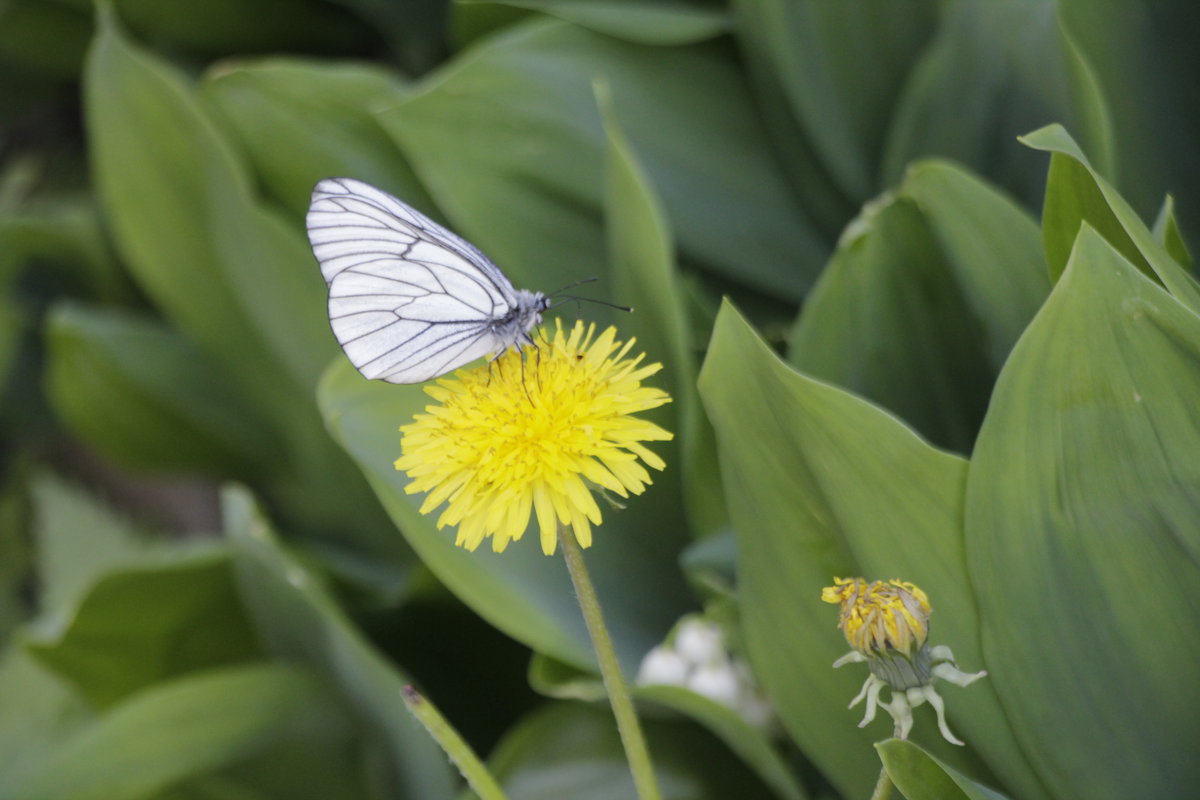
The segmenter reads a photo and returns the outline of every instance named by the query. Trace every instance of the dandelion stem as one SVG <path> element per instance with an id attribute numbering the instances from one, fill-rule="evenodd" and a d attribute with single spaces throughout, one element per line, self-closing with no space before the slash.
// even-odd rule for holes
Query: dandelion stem
<path id="1" fill-rule="evenodd" d="M 493 776 L 467 743 L 432 703 L 412 686 L 407 684 L 402 691 L 403 699 L 409 710 L 450 758 L 478 797 L 482 800 L 507 800 L 506 796 Z"/>
<path id="2" fill-rule="evenodd" d="M 891 794 L 893 784 L 885 767 L 881 767 L 880 774 L 872 794 L 870 800 L 888 800 Z"/>
<path id="3" fill-rule="evenodd" d="M 649 753 L 628 687 L 623 677 L 611 638 L 603 619 L 601 607 L 585 564 L 581 550 L 572 530 L 560 524 L 558 530 L 558 537 L 597 658 L 604 685 L 611 704 L 638 795 L 641 800 L 661 800 L 661 794 L 656 781 Z"/>

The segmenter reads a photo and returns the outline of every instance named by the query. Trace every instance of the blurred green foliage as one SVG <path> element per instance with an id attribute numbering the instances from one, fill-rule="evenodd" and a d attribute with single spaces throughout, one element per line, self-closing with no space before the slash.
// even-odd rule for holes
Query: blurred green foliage
<path id="1" fill-rule="evenodd" d="M 400 688 L 415 680 L 486 757 L 512 798 L 630 797 L 631 786 L 564 567 L 524 540 L 503 554 L 461 551 L 403 491 L 397 428 L 427 402 L 422 389 L 367 382 L 344 360 L 327 328 L 323 285 L 301 222 L 316 180 L 342 174 L 380 186 L 470 238 L 520 286 L 547 291 L 593 275 L 602 298 L 637 307 L 627 318 L 594 306 L 583 313 L 638 337 L 676 401 L 651 415 L 677 435 L 651 494 L 608 516 L 587 556 L 627 674 L 684 614 L 703 608 L 722 623 L 779 717 L 765 732 L 724 706 L 683 688 L 643 687 L 637 693 L 666 797 L 867 797 L 882 764 L 906 798 L 1174 798 L 1200 786 L 1200 690 L 1190 675 L 1200 658 L 1199 286 L 1192 271 L 1200 213 L 1200 118 L 1192 60 L 1200 12 L 1187 0 L 1031 0 L 1027 2 L 751 0 L 227 0 L 207 4 L 116 0 L 9 0 L 0 18 L 0 799 L 451 798 L 464 791 L 440 752 L 404 710 Z M 882 720 L 859 730 L 846 706 L 864 675 L 829 666 L 846 648 L 819 590 L 835 575 L 914 580 L 931 596 L 934 639 L 988 679 L 942 693 L 966 748 L 948 746 L 922 708 L 910 742 L 889 741 Z"/>

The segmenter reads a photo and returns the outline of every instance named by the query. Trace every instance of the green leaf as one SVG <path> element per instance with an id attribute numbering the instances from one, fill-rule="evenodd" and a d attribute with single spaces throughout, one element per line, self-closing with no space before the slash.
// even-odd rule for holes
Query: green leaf
<path id="1" fill-rule="evenodd" d="M 635 695 L 638 699 L 666 706 L 698 722 L 716 736 L 769 786 L 776 796 L 785 800 L 804 800 L 807 795 L 766 733 L 748 723 L 736 712 L 725 706 L 686 688 L 675 686 L 652 686 L 637 687 Z"/>
<path id="2" fill-rule="evenodd" d="M 558 703 L 530 715 L 511 731 L 497 747 L 488 764 L 510 800 L 602 800 L 635 796 L 634 786 L 611 712 L 606 708 L 573 703 Z M 709 798 L 767 798 L 773 795 L 710 734 L 684 722 L 647 719 L 643 723 L 657 777 L 666 797 L 705 800 Z M 476 796 L 466 792 L 463 799 Z"/>
<path id="3" fill-rule="evenodd" d="M 1174 199 L 1171 195 L 1167 195 L 1164 200 L 1154 224 L 1152 232 L 1154 237 L 1181 266 L 1189 270 L 1193 268 L 1193 259 L 1180 229 L 1176 216 Z"/>
<path id="4" fill-rule="evenodd" d="M 658 0 L 651 2 L 644 0 L 460 0 L 460 4 L 496 4 L 538 11 L 604 34 L 639 44 L 684 45 L 708 40 L 728 32 L 730 25 L 727 13 L 718 8 L 699 6 L 677 0 Z"/>
<path id="5" fill-rule="evenodd" d="M 827 247 L 793 200 L 769 156 L 769 146 L 726 48 L 715 43 L 671 48 L 634 45 L 548 19 L 516 26 L 465 53 L 379 116 L 457 229 L 491 256 L 518 285 L 552 289 L 576 279 L 605 274 L 601 223 L 604 133 L 591 86 L 595 78 L 610 84 L 633 142 L 675 226 L 681 254 L 719 276 L 797 302 L 814 275 Z"/>
<path id="6" fill-rule="evenodd" d="M 163 557 L 167 546 L 149 538 L 129 520 L 124 518 L 97 498 L 48 474 L 34 475 L 30 487 L 33 517 L 32 528 L 37 562 L 38 608 L 43 615 L 69 617 L 85 593 L 106 572 Z"/>
<path id="7" fill-rule="evenodd" d="M 1200 113 L 1195 102 L 1193 72 L 1194 43 L 1200 36 L 1200 10 L 1194 3 L 1142 0 L 1062 0 L 1056 3 L 1063 26 L 1094 68 L 1098 85 L 1112 111 L 1117 174 L 1104 173 L 1128 199 L 1132 208 L 1145 219 L 1154 212 L 1166 191 L 1183 198 L 1195 198 L 1200 190 L 1200 154 L 1189 144 L 1200 139 Z M 1200 230 L 1200 207 L 1186 202 L 1180 208 L 1185 230 Z"/>
<path id="8" fill-rule="evenodd" d="M 483 546 L 474 553 L 455 546 L 453 530 L 436 530 L 435 517 L 419 514 L 420 498 L 404 493 L 408 478 L 392 466 L 400 451 L 399 426 L 407 423 L 431 401 L 419 386 L 403 386 L 365 380 L 346 362 L 332 366 L 318 393 L 330 430 L 359 465 L 386 510 L 426 566 L 465 603 L 488 622 L 533 649 L 580 668 L 595 669 L 589 639 L 562 559 L 543 556 L 535 535 L 498 554 Z M 595 532 L 595 544 L 585 555 L 623 666 L 629 673 L 691 603 L 676 563 L 677 553 L 687 539 L 679 508 L 655 502 L 653 485 L 645 496 L 631 498 L 627 509 L 606 513 L 604 526 Z"/>
<path id="9" fill-rule="evenodd" d="M 65 684 L 20 648 L 10 646 L 0 656 L 0 737 L 0 788 L 5 784 L 5 776 L 12 776 L 53 748 L 88 719 L 89 712 L 82 700 Z"/>
<path id="10" fill-rule="evenodd" d="M 1085 225 L 1058 285 L 1015 349 L 1000 377 L 972 460 L 967 491 L 967 556 L 978 598 L 989 673 L 1021 744 L 1050 790 L 1057 797 L 1133 796 L 1170 797 L 1200 778 L 1191 742 L 1200 737 L 1200 687 L 1180 679 L 1179 666 L 1200 660 L 1200 630 L 1179 623 L 1200 608 L 1200 553 L 1197 449 L 1200 445 L 1193 399 L 1200 388 L 1200 319 L 1140 273 L 1095 231 Z"/>
<path id="11" fill-rule="evenodd" d="M 277 666 L 248 666 L 184 678 L 143 692 L 118 706 L 21 770 L 0 780 L 0 795 L 17 800 L 108 800 L 112 798 L 148 796 L 179 781 L 237 761 L 263 749 L 297 723 L 319 696 L 313 681 L 297 669 Z"/>
<path id="12" fill-rule="evenodd" d="M 748 723 L 735 711 L 686 688 L 666 685 L 647 685 L 634 688 L 634 696 L 640 703 L 645 718 L 654 718 L 654 712 L 645 709 L 660 706 L 687 717 L 703 726 L 719 739 L 778 796 L 790 800 L 801 800 L 807 796 L 766 733 Z M 603 684 L 594 674 L 582 671 L 542 654 L 535 654 L 529 663 L 529 684 L 541 694 L 551 698 L 601 702 L 607 698 Z"/>
<path id="13" fill-rule="evenodd" d="M 1088 65 L 1059 27 L 1055 3 L 952 3 L 945 6 L 937 36 L 923 54 L 904 86 L 887 140 L 881 171 L 885 186 L 899 180 L 908 164 L 918 157 L 934 155 L 953 159 L 1004 185 L 1028 205 L 1037 207 L 1044 189 L 1045 172 L 1016 141 L 1016 137 L 1049 119 L 1057 120 L 1080 132 L 1103 172 L 1110 172 L 1113 146 L 1109 113 Z"/>
<path id="14" fill-rule="evenodd" d="M 747 656 L 787 730 L 818 768 L 847 796 L 867 794 L 872 784 L 870 743 L 887 724 L 880 719 L 863 731 L 854 727 L 856 715 L 845 708 L 867 675 L 864 667 L 833 670 L 830 666 L 847 648 L 836 627 L 836 610 L 820 602 L 821 589 L 835 576 L 898 577 L 921 585 L 938 611 L 935 644 L 951 645 L 963 669 L 976 670 L 985 667 L 976 626 L 975 602 L 963 565 L 962 508 L 967 465 L 961 458 L 933 449 L 886 412 L 842 391 L 796 373 L 775 355 L 728 303 L 722 308 L 700 379 L 700 392 L 716 432 L 726 494 L 738 539 L 740 619 Z M 952 724 L 996 773 L 1030 797 L 1042 796 L 1013 738 L 991 685 L 985 680 L 967 689 L 949 688 L 945 693 Z M 919 721 L 912 735 L 947 761 L 972 775 L 984 771 L 969 751 L 948 747 L 930 721 Z"/>
<path id="15" fill-rule="evenodd" d="M 914 743 L 894 738 L 878 743 L 875 747 L 892 781 L 907 800 L 1005 800 L 1003 795 L 973 781 L 929 754 Z"/>
<path id="16" fill-rule="evenodd" d="M 969 453 L 986 409 L 991 386 L 1010 349 L 1049 291 L 1037 227 L 1024 211 L 994 189 L 951 163 L 927 160 L 911 167 L 902 185 L 871 204 L 847 228 L 830 263 L 806 303 L 789 341 L 789 360 L 807 374 L 840 385 L 892 410 L 936 443 Z"/>
<path id="17" fill-rule="evenodd" d="M 1200 314 L 1200 286 L 1168 253 L 1121 195 L 1093 169 L 1076 143 L 1061 126 L 1051 125 L 1020 138 L 1031 148 L 1052 152 L 1043 213 L 1043 237 L 1052 280 L 1057 280 L 1065 267 L 1082 224 L 1086 223 L 1104 237 L 1119 253 L 1147 275 L 1159 281 L 1181 302 Z"/>
<path id="18" fill-rule="evenodd" d="M 813 150 L 817 162 L 843 195 L 860 203 L 875 193 L 883 142 L 905 79 L 935 28 L 940 4 L 926 0 L 898 5 L 887 0 L 834 5 L 817 0 L 739 0 L 733 4 L 743 48 L 768 65 L 756 75 L 769 104 L 782 103 Z M 791 146 L 791 141 L 780 141 L 781 147 Z"/>
<path id="19" fill-rule="evenodd" d="M 453 783 L 443 754 L 410 716 L 400 695 L 404 685 L 411 682 L 370 645 L 337 605 L 321 578 L 281 545 L 244 491 L 227 490 L 223 496 L 227 527 L 234 549 L 237 587 L 252 620 L 267 648 L 278 657 L 300 663 L 327 679 L 368 729 L 368 740 L 382 743 L 387 785 L 404 790 L 404 798 L 449 797 Z"/>
<path id="20" fill-rule="evenodd" d="M 530 687 L 538 693 L 551 698 L 598 702 L 606 700 L 607 694 L 602 681 L 594 672 L 584 670 L 541 653 L 534 653 L 530 660 L 527 675 Z"/>
<path id="21" fill-rule="evenodd" d="M 60 302 L 51 310 L 46 323 L 48 355 L 46 392 L 56 411 L 82 439 L 118 463 L 134 469 L 162 472 L 195 472 L 216 476 L 229 475 L 260 478 L 271 473 L 280 447 L 269 425 L 258 419 L 250 406 L 224 379 L 224 372 L 190 341 L 163 325 L 133 314 Z"/>
<path id="22" fill-rule="evenodd" d="M 661 454 L 668 463 L 680 463 L 680 470 L 664 476 L 667 487 L 677 483 L 675 476 L 682 472 L 682 490 L 692 531 L 702 535 L 717 531 L 726 521 L 712 432 L 705 418 L 695 386 L 697 368 L 693 334 L 675 264 L 673 243 L 666 217 L 649 182 L 621 128 L 607 88 L 596 88 L 607 137 L 605 217 L 608 230 L 608 245 L 615 296 L 637 306 L 623 329 L 657 352 L 669 354 L 664 360 L 663 380 L 674 401 L 657 422 L 677 433 L 676 444 Z"/>
<path id="23" fill-rule="evenodd" d="M 337 348 L 329 330 L 323 282 L 300 228 L 258 203 L 252 194 L 250 177 L 179 73 L 127 43 L 108 13 L 101 12 L 101 28 L 89 54 L 84 90 L 93 165 L 115 238 L 138 282 L 170 319 L 227 370 L 228 378 L 283 435 L 285 449 L 274 457 L 286 474 L 263 488 L 292 530 L 312 538 L 330 565 L 360 580 L 371 573 L 353 564 L 363 559 L 383 563 L 392 574 L 378 590 L 391 593 L 406 573 L 411 556 L 400 540 L 389 535 L 384 517 L 349 462 L 328 437 L 310 397 L 318 375 Z"/>
<path id="24" fill-rule="evenodd" d="M 176 324 L 222 362 L 248 393 L 272 410 L 286 407 L 296 388 L 310 388 L 335 348 L 325 319 L 322 281 L 317 270 L 301 268 L 313 262 L 302 233 L 259 205 L 251 194 L 250 179 L 225 140 L 198 105 L 183 77 L 164 63 L 127 43 L 109 13 L 101 13 L 101 26 L 88 56 L 84 89 L 91 153 L 97 184 L 118 246 L 137 281 Z"/>
<path id="25" fill-rule="evenodd" d="M 320 179 L 338 176 L 358 177 L 389 192 L 427 213 L 434 211 L 433 204 L 406 160 L 372 114 L 374 106 L 392 101 L 405 90 L 402 79 L 394 73 L 373 65 L 274 58 L 251 62 L 225 63 L 210 71 L 200 88 L 202 98 L 231 126 L 248 155 L 266 191 L 298 218 L 307 211 L 313 186 Z"/>
<path id="26" fill-rule="evenodd" d="M 94 201 L 90 197 L 68 193 L 24 202 L 0 215 L 0 280 L 6 283 L 17 278 L 24 271 L 37 287 L 53 286 L 57 293 L 79 294 L 114 303 L 127 303 L 134 299 L 132 286 L 116 259 L 102 227 Z"/>
<path id="27" fill-rule="evenodd" d="M 217 666 L 235 663 L 257 654 L 258 647 L 235 592 L 228 553 L 210 549 L 206 551 L 176 553 L 157 559 L 159 563 L 130 566 L 108 572 L 95 582 L 61 631 L 49 630 L 27 644 L 28 649 L 40 662 L 75 684 L 81 694 L 96 706 L 109 706 L 141 688 L 161 680 Z"/>

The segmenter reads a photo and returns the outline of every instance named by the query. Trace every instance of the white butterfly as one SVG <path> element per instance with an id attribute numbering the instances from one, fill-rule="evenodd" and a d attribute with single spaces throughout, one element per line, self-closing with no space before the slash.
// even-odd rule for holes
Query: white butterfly
<path id="1" fill-rule="evenodd" d="M 418 383 L 438 376 L 485 355 L 497 356 L 507 349 L 533 343 L 530 333 L 552 302 L 544 293 L 515 289 L 499 268 L 475 247 L 392 196 L 359 180 L 331 177 L 316 184 L 307 216 L 307 234 L 330 291 L 328 307 L 332 331 L 349 359 L 365 377 L 403 384 Z"/>

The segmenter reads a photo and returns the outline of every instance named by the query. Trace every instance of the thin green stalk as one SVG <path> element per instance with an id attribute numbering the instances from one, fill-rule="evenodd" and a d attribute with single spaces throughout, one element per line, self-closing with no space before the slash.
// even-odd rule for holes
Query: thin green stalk
<path id="1" fill-rule="evenodd" d="M 505 794 L 487 768 L 461 736 L 431 702 L 411 685 L 406 685 L 402 691 L 404 701 L 409 710 L 443 749 L 481 800 L 507 800 Z"/>
<path id="2" fill-rule="evenodd" d="M 888 773 L 885 765 L 881 764 L 881 770 L 872 794 L 869 800 L 887 800 L 891 795 L 894 785 Z M 898 738 L 901 738 L 901 729 L 899 721 L 895 723 L 893 735 Z"/>
<path id="3" fill-rule="evenodd" d="M 564 526 L 559 525 L 558 537 L 598 661 L 603 682 L 612 707 L 638 796 L 642 800 L 661 800 L 661 794 L 656 781 L 650 756 L 628 687 L 623 677 L 610 634 L 604 622 L 601 607 L 585 564 L 581 550 L 572 531 Z"/>
<path id="4" fill-rule="evenodd" d="M 885 767 L 881 767 L 881 771 L 870 800 L 888 800 L 891 794 L 893 784 Z"/>

